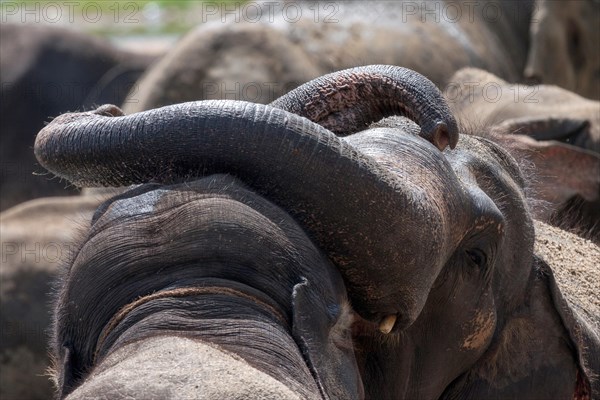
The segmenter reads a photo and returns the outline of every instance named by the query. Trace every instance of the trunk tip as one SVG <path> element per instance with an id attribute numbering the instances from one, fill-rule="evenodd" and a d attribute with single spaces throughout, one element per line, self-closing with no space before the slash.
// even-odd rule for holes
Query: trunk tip
<path id="1" fill-rule="evenodd" d="M 123 111 L 118 107 L 115 105 L 110 104 L 106 104 L 99 107 L 95 110 L 92 112 L 95 114 L 110 117 L 124 116 L 125 115 Z"/>
<path id="2" fill-rule="evenodd" d="M 425 137 L 441 151 L 442 151 L 449 146 L 452 150 L 456 147 L 459 137 L 458 129 L 454 126 L 449 126 L 444 122 L 437 122 L 431 133 L 426 133 Z"/>

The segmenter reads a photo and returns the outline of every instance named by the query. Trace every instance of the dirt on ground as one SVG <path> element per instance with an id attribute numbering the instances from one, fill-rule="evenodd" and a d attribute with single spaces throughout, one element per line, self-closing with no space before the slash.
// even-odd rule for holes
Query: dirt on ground
<path id="1" fill-rule="evenodd" d="M 535 227 L 537 240 L 535 247 L 536 254 L 540 256 L 551 266 L 558 284 L 566 300 L 576 308 L 580 313 L 584 314 L 600 333 L 600 247 L 588 240 L 541 222 L 536 221 Z"/>

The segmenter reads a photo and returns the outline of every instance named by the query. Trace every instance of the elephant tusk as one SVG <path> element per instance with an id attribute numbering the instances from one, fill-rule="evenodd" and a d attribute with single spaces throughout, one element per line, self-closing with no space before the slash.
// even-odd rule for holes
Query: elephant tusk
<path id="1" fill-rule="evenodd" d="M 397 317 L 394 313 L 383 318 L 379 325 L 379 331 L 385 334 L 389 334 L 392 330 L 393 329 L 397 319 Z"/>

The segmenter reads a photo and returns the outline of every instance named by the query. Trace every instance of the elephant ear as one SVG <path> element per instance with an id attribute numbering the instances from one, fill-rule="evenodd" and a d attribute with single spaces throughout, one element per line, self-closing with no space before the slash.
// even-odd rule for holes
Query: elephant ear
<path id="1" fill-rule="evenodd" d="M 62 399 L 69 394 L 76 379 L 73 368 L 73 349 L 69 344 L 61 346 L 59 357 L 59 359 L 53 359 L 54 369 L 60 372 L 54 383 L 57 391 L 57 399 Z"/>
<path id="2" fill-rule="evenodd" d="M 350 307 L 347 302 L 339 308 L 336 302 L 331 302 L 336 306 L 328 305 L 324 296 L 316 292 L 315 284 L 305 280 L 295 285 L 293 292 L 293 321 L 292 334 L 301 351 L 310 370 L 324 398 L 339 399 L 359 399 L 365 397 L 360 376 L 348 376 L 348 371 L 358 371 L 354 355 L 350 332 L 352 317 L 350 311 Z M 315 315 L 327 315 L 331 318 L 316 318 Z"/>
<path id="3" fill-rule="evenodd" d="M 584 148 L 588 148 L 587 144 L 591 142 L 590 121 L 586 119 L 576 118 L 527 117 L 508 119 L 494 127 L 495 132 L 506 134 L 519 134 L 528 136 L 538 141 L 547 140 L 554 140 Z"/>
<path id="4" fill-rule="evenodd" d="M 552 140 L 546 141 L 537 141 L 526 135 L 498 133 L 504 130 L 493 129 L 496 135 L 492 138 L 518 160 L 524 158 L 530 160 L 535 167 L 535 177 L 532 181 L 537 197 L 555 204 L 561 204 L 577 194 L 588 201 L 597 201 L 600 197 L 600 155 L 588 150 Z"/>
<path id="5" fill-rule="evenodd" d="M 577 263 L 576 252 L 582 248 L 590 249 L 590 254 L 583 257 L 600 257 L 599 248 L 591 249 L 592 243 L 586 242 L 588 246 L 580 246 L 585 240 L 542 223 L 536 222 L 536 251 L 532 259 L 527 295 L 519 301 L 512 313 L 506 315 L 487 351 L 473 368 L 453 383 L 441 397 L 447 399 L 462 398 L 466 392 L 470 398 L 548 398 L 580 400 L 598 399 L 600 388 L 597 373 L 600 367 L 600 338 L 597 333 L 600 326 L 599 304 L 595 304 L 596 293 L 600 288 L 600 277 L 591 278 L 596 282 L 589 284 L 586 274 L 595 274 L 589 268 L 596 268 L 591 261 Z M 543 254 L 552 263 L 552 268 L 541 258 L 536 254 Z"/>
<path id="6" fill-rule="evenodd" d="M 581 302 L 586 300 L 569 293 L 575 290 L 576 281 L 565 282 L 571 277 L 566 278 L 560 275 L 572 274 L 572 271 L 557 271 L 556 275 L 546 262 L 537 256 L 536 261 L 538 269 L 538 275 L 544 279 L 554 307 L 573 345 L 573 349 L 578 366 L 577 380 L 573 400 L 585 400 L 600 398 L 600 381 L 597 373 L 600 369 L 600 322 L 599 307 L 591 306 L 592 310 L 584 309 L 584 305 L 567 301 L 565 297 Z M 590 275 L 596 275 L 595 286 L 600 286 L 600 279 L 595 271 L 585 271 Z M 566 297 L 559 288 L 559 284 L 565 291 Z M 593 293 L 587 295 L 597 296 L 598 290 Z M 578 304 L 577 309 L 570 304 Z M 589 302 L 585 302 L 585 306 L 589 306 Z M 593 281 L 593 277 L 587 276 Z"/>

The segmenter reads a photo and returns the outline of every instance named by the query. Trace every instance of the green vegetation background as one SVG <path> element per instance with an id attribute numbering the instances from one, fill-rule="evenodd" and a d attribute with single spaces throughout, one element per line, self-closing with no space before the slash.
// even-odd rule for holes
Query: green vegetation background
<path id="1" fill-rule="evenodd" d="M 128 1 L 106 0 L 26 0 L 20 1 L 0 0 L 0 13 L 3 14 L 2 21 L 12 21 L 8 16 L 14 17 L 12 22 L 37 22 L 31 15 L 32 10 L 39 10 L 42 24 L 53 21 L 44 21 L 43 15 L 45 10 L 48 14 L 53 13 L 58 9 L 64 12 L 66 17 L 67 10 L 72 10 L 75 17 L 73 25 L 77 28 L 100 35 L 143 35 L 182 34 L 207 19 L 206 6 L 211 5 L 225 7 L 229 10 L 239 7 L 243 7 L 249 0 L 230 0 L 210 1 L 192 0 L 188 1 L 180 0 L 146 0 Z M 88 22 L 82 16 L 84 10 L 89 10 L 92 14 L 99 9 L 103 17 L 100 22 Z M 19 11 L 24 10 L 22 14 L 14 15 L 15 5 Z M 158 13 L 161 18 L 150 18 Z M 60 21 L 60 25 L 64 25 L 64 21 Z"/>

